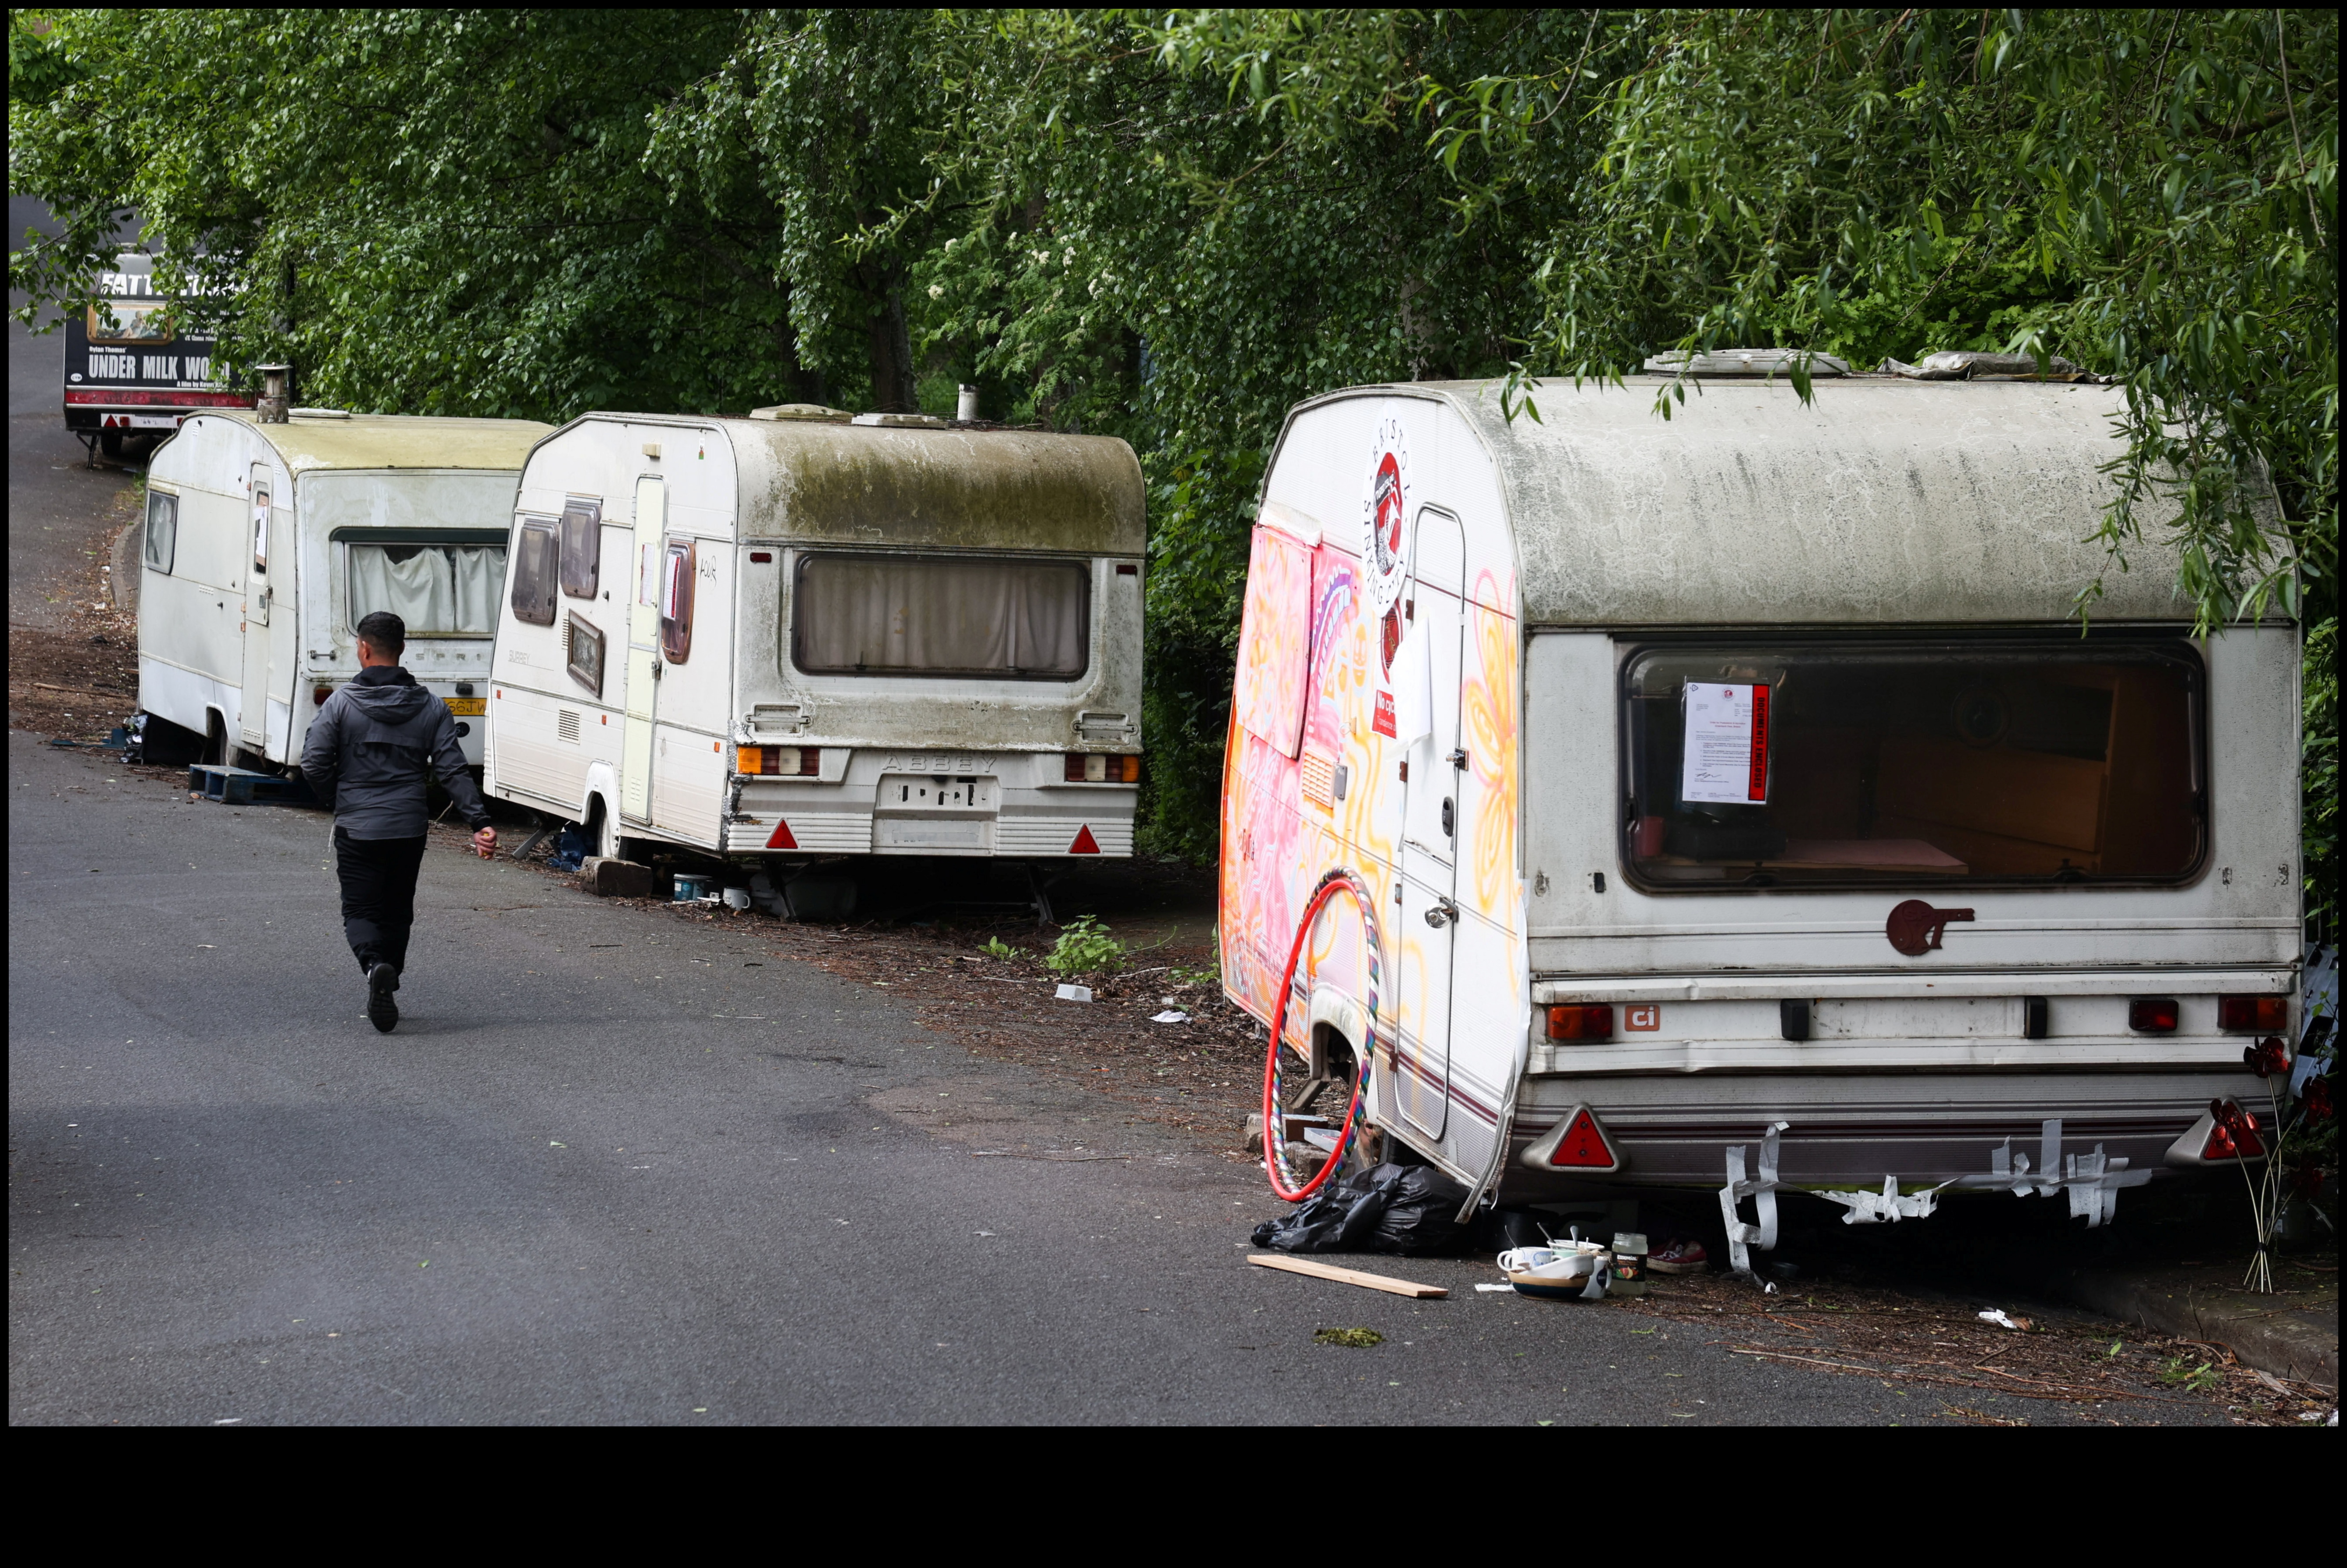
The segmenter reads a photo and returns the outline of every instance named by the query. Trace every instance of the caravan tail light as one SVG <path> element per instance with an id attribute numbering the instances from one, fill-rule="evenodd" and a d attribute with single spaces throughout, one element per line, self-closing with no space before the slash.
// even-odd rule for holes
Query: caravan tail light
<path id="1" fill-rule="evenodd" d="M 2178 1002 L 2172 998 L 2139 998 L 2130 1002 L 2128 1014 L 2129 1028 L 2139 1033 L 2173 1033 L 2178 1028 L 2179 1010 Z"/>
<path id="2" fill-rule="evenodd" d="M 319 684 L 313 687 L 313 703 L 322 706 L 331 696 L 334 687 L 326 684 Z"/>
<path id="3" fill-rule="evenodd" d="M 1137 783 L 1140 778 L 1140 757 L 1133 755 L 1072 754 L 1065 755 L 1063 779 L 1069 782 L 1107 782 Z"/>
<path id="4" fill-rule="evenodd" d="M 743 746 L 737 748 L 737 773 L 746 775 L 787 776 L 815 776 L 820 772 L 820 748 L 811 748 L 756 747 Z"/>
<path id="5" fill-rule="evenodd" d="M 2271 1033 L 2281 1031 L 2287 1027 L 2287 1000 L 2280 995 L 2228 995 L 2219 998 L 2219 1022 L 2220 1029 L 2230 1032 Z"/>
<path id="6" fill-rule="evenodd" d="M 1614 1013 L 1611 1004 L 1566 1004 L 1548 1007 L 1547 1036 L 1555 1040 L 1594 1041 L 1610 1039 L 1614 1033 Z"/>
<path id="7" fill-rule="evenodd" d="M 2200 1155 L 2204 1160 L 2216 1161 L 2262 1157 L 2266 1153 L 2255 1115 L 2229 1101 L 2213 1101 L 2209 1110 L 2212 1124 Z"/>

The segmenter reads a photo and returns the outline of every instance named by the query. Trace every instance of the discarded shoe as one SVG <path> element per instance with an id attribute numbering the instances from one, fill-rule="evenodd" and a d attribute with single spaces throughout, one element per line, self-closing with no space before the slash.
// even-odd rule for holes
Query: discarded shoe
<path id="1" fill-rule="evenodd" d="M 378 1032 L 387 1033 L 393 1031 L 398 1023 L 399 1013 L 392 996 L 400 984 L 397 972 L 389 962 L 377 962 L 368 972 L 368 997 L 366 1016 Z"/>
<path id="2" fill-rule="evenodd" d="M 1676 1275 L 1705 1272 L 1707 1268 L 1707 1255 L 1701 1244 L 1691 1240 L 1677 1239 L 1667 1242 L 1648 1255 L 1648 1267 L 1653 1272 Z"/>

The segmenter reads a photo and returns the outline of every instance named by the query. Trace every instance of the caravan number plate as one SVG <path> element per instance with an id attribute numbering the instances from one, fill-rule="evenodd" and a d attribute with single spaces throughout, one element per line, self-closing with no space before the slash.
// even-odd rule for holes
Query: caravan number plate
<path id="1" fill-rule="evenodd" d="M 486 699 L 478 697 L 451 697 L 446 699 L 449 711 L 455 716 L 486 716 Z"/>

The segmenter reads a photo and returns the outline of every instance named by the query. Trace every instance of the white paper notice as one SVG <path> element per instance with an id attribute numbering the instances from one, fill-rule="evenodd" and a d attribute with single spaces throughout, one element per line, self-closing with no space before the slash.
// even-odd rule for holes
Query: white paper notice
<path id="1" fill-rule="evenodd" d="M 1759 804 L 1767 800 L 1769 687 L 1767 684 L 1688 684 L 1684 698 L 1685 726 L 1681 797 L 1683 801 Z"/>

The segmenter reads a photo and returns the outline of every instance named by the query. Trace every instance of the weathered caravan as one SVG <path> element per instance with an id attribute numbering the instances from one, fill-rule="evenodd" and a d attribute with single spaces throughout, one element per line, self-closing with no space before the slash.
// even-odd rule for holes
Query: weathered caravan
<path id="1" fill-rule="evenodd" d="M 2206 1113 L 2217 1096 L 2264 1104 L 2243 1047 L 2291 1033 L 2299 914 L 2297 634 L 2275 623 L 2196 641 L 2168 551 L 2137 545 L 2079 634 L 2072 596 L 2106 569 L 2093 535 L 2109 493 L 2116 392 L 2096 385 L 1819 377 L 1812 406 L 1779 380 L 1709 378 L 1668 423 L 1654 412 L 1658 378 L 1538 391 L 1539 417 L 1504 418 L 1496 385 L 1425 384 L 1347 390 L 1294 410 L 1268 471 L 1253 547 L 1225 784 L 1221 911 L 1225 981 L 1235 1001 L 1268 1022 L 1307 898 L 1331 872 L 1358 879 L 1375 932 L 1337 899 L 1302 944 L 1286 1035 L 1337 1080 L 1376 1035 L 1369 1120 L 1498 1202 L 1562 1201 L 1612 1184 L 1727 1185 L 1732 1203 L 1778 1182 L 1837 1193 L 1856 1219 L 1927 1215 L 1940 1184 L 2068 1196 L 2075 1213 L 2107 1217 L 2117 1188 L 2226 1152 Z"/>
<path id="2" fill-rule="evenodd" d="M 819 417 L 692 418 L 592 413 L 539 443 L 523 473 L 497 646 L 487 781 L 492 793 L 592 828 L 601 853 L 620 853 L 622 840 L 664 841 L 771 862 L 779 881 L 818 858 L 872 855 L 992 856 L 1025 860 L 1129 853 L 1140 757 L 1143 491 L 1137 461 L 1122 441 L 963 427 L 895 416 L 856 423 Z"/>
<path id="3" fill-rule="evenodd" d="M 522 421 L 357 415 L 305 409 L 277 423 L 241 411 L 191 414 L 150 459 L 138 607 L 140 708 L 205 739 L 210 761 L 296 762 L 309 722 L 333 686 L 358 674 L 354 624 L 375 609 L 402 615 L 410 637 L 405 661 L 419 681 L 451 704 L 468 761 L 477 764 L 507 519 L 523 457 L 549 426 Z"/>

